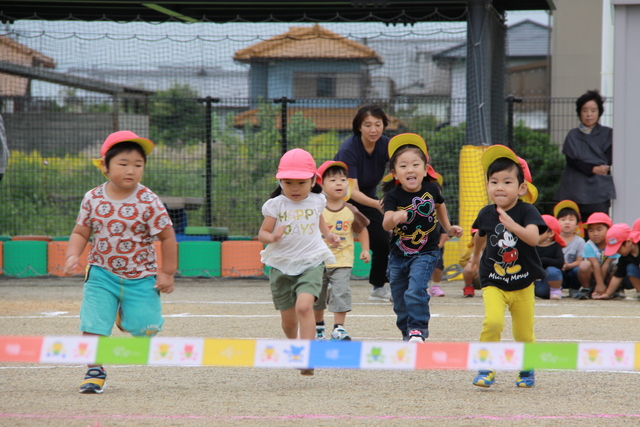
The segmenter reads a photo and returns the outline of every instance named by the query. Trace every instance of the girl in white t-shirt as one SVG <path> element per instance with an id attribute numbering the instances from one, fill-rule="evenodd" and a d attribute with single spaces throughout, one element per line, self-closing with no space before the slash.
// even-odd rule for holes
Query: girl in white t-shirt
<path id="1" fill-rule="evenodd" d="M 336 247 L 339 243 L 339 237 L 330 231 L 323 219 L 322 215 L 326 202 L 325 196 L 321 194 L 321 187 L 316 182 L 316 168 L 314 159 L 309 153 L 301 149 L 293 149 L 284 154 L 281 158 L 276 176 L 280 185 L 262 207 L 264 219 L 258 235 L 259 241 L 267 245 L 261 253 L 263 263 L 270 267 L 270 283 L 273 301 L 276 309 L 280 311 L 283 331 L 289 340 L 299 338 L 312 340 L 315 336 L 315 322 L 313 305 L 319 294 L 326 263 L 336 263 L 334 256 L 323 240 L 321 235 L 325 235 L 328 242 Z M 313 375 L 313 369 L 302 370 L 303 375 Z"/>

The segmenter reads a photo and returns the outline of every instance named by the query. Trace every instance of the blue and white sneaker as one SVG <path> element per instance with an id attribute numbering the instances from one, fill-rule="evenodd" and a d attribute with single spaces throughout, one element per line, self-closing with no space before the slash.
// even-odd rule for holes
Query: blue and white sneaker
<path id="1" fill-rule="evenodd" d="M 326 338 L 325 330 L 325 326 L 323 325 L 316 325 L 316 334 L 315 339 L 318 340 L 325 340 Z"/>
<path id="2" fill-rule="evenodd" d="M 335 328 L 334 328 L 331 334 L 331 340 L 340 341 L 351 341 L 351 338 L 343 326 L 339 326 Z"/>
<path id="3" fill-rule="evenodd" d="M 472 384 L 476 386 L 487 388 L 494 384 L 495 380 L 495 372 L 488 370 L 482 370 L 478 372 L 478 374 L 473 380 Z"/>
<path id="4" fill-rule="evenodd" d="M 520 388 L 530 388 L 534 387 L 535 383 L 535 378 L 534 371 L 520 371 L 518 378 L 516 381 L 516 386 Z"/>

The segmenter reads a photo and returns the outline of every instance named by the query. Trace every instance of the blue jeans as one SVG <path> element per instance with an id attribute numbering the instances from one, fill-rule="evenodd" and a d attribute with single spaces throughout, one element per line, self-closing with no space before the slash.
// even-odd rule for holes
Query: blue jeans
<path id="1" fill-rule="evenodd" d="M 546 267 L 547 277 L 543 279 L 539 280 L 534 283 L 535 287 L 535 296 L 541 298 L 546 299 L 550 299 L 550 290 L 549 281 L 563 281 L 563 276 L 562 271 L 556 267 Z"/>
<path id="2" fill-rule="evenodd" d="M 563 283 L 562 287 L 566 289 L 580 289 L 581 285 L 578 278 L 578 267 L 574 267 L 574 268 L 569 270 L 563 271 Z"/>
<path id="3" fill-rule="evenodd" d="M 389 254 L 388 271 L 389 281 L 394 304 L 394 311 L 397 316 L 396 324 L 402 334 L 404 339 L 408 339 L 409 332 L 413 330 L 419 330 L 426 339 L 429 335 L 428 330 L 430 315 L 429 305 L 430 297 L 427 284 L 441 255 L 439 250 L 410 256 L 398 256 L 393 254 Z"/>

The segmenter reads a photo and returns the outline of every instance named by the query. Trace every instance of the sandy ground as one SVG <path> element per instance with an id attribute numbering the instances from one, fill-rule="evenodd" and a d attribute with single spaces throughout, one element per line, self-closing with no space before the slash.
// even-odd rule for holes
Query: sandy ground
<path id="1" fill-rule="evenodd" d="M 103 395 L 81 395 L 77 390 L 86 368 L 78 366 L 0 363 L 0 426 L 265 426 L 297 425 L 306 426 L 421 426 L 435 423 L 448 426 L 566 426 L 581 425 L 598 426 L 639 425 L 638 372 L 538 371 L 535 389 L 518 389 L 513 385 L 517 372 L 499 372 L 496 384 L 488 390 L 472 386 L 473 371 L 409 371 L 317 370 L 314 377 L 302 377 L 296 370 L 259 368 L 108 366 L 108 386 Z M 272 308 L 267 280 L 178 279 L 175 293 L 163 297 L 166 320 L 163 335 L 223 338 L 282 338 L 278 312 Z M 2 335 L 76 335 L 82 288 L 81 279 L 0 279 L 0 322 Z M 640 341 L 639 301 L 632 298 L 612 301 L 537 300 L 536 333 L 539 341 Z M 444 341 L 477 341 L 484 313 L 481 298 L 462 298 L 461 282 L 444 283 L 445 297 L 432 300 L 431 340 Z M 347 320 L 347 329 L 355 340 L 399 340 L 391 304 L 368 301 L 369 285 L 363 281 L 352 281 L 354 308 Z M 502 339 L 511 340 L 509 319 Z M 115 329 L 114 336 L 124 335 Z"/>

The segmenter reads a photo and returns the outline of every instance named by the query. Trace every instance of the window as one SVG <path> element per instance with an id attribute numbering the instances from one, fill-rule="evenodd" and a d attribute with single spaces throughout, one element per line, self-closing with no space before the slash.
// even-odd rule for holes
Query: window
<path id="1" fill-rule="evenodd" d="M 359 98 L 361 94 L 363 76 L 358 73 L 321 73 L 295 72 L 293 79 L 293 98 Z"/>

